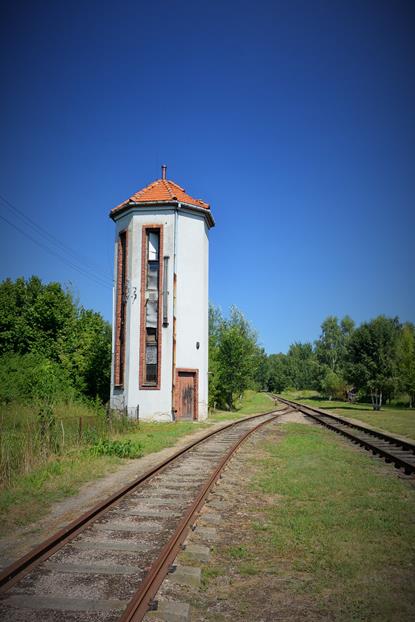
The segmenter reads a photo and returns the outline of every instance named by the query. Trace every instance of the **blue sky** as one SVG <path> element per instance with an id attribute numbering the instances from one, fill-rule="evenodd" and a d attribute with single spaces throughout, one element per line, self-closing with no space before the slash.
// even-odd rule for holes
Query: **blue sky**
<path id="1" fill-rule="evenodd" d="M 0 159 L 0 195 L 13 204 L 19 212 L 0 201 L 0 214 L 19 229 L 0 219 L 0 277 L 38 274 L 43 280 L 56 280 L 69 285 L 84 306 L 98 310 L 110 321 L 112 300 L 113 224 L 107 213 L 115 205 L 160 176 L 160 164 L 168 164 L 168 176 L 193 195 L 210 202 L 217 225 L 210 237 L 210 300 L 226 312 L 233 303 L 241 309 L 259 333 L 260 340 L 268 352 L 286 351 L 291 342 L 317 339 L 321 322 L 328 314 L 351 315 L 358 323 L 382 313 L 414 321 L 415 140 L 414 3 L 381 1 L 191 2 L 21 2 L 2 4 L 0 19 L 2 26 L 0 71 L 3 84 Z"/>

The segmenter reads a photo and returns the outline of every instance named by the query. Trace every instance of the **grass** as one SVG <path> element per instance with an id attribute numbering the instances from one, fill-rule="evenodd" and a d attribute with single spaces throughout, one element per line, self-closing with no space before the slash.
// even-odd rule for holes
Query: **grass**
<path id="1" fill-rule="evenodd" d="M 76 402 L 68 403 L 58 403 L 52 407 L 45 404 L 24 404 L 12 402 L 0 405 L 0 426 L 2 433 L 0 439 L 0 488 L 11 485 L 16 476 L 30 473 L 34 470 L 46 465 L 50 458 L 57 455 L 63 456 L 82 447 L 94 445 L 110 438 L 120 432 L 124 432 L 136 424 L 123 417 L 110 415 L 107 419 L 103 407 Z"/>
<path id="2" fill-rule="evenodd" d="M 84 483 L 100 478 L 116 468 L 123 463 L 123 452 L 111 451 L 96 452 L 92 449 L 97 445 L 74 448 L 66 454 L 58 456 L 50 456 L 46 463 L 34 468 L 28 473 L 15 475 L 7 486 L 0 490 L 0 535 L 5 535 L 18 526 L 24 526 L 38 519 L 46 514 L 53 503 L 69 496 L 76 494 Z M 126 433 L 115 433 L 109 447 L 139 447 L 139 455 L 146 455 L 174 445 L 180 437 L 209 426 L 201 423 L 196 426 L 191 422 L 161 423 L 142 422 Z"/>
<path id="3" fill-rule="evenodd" d="M 274 408 L 274 401 L 269 394 L 262 392 L 256 392 L 248 389 L 244 394 L 243 398 L 237 402 L 236 409 L 235 411 L 230 411 L 214 410 L 209 416 L 209 421 L 214 422 L 237 419 L 243 416 L 260 413 L 267 412 Z"/>
<path id="4" fill-rule="evenodd" d="M 414 599 L 415 579 L 413 568 L 415 557 L 415 497 L 413 487 L 397 478 L 396 472 L 375 461 L 370 457 L 345 445 L 323 429 L 297 424 L 285 425 L 287 432 L 281 443 L 266 445 L 267 457 L 262 463 L 256 486 L 263 494 L 274 496 L 276 502 L 267 510 L 266 529 L 257 530 L 257 544 L 261 550 L 270 551 L 277 571 L 279 562 L 288 563 L 294 573 L 302 573 L 308 580 L 299 582 L 298 589 L 312 597 L 321 610 L 330 620 L 409 620 L 415 617 L 415 603 Z"/>
<path id="5" fill-rule="evenodd" d="M 392 406 L 388 404 L 383 406 L 381 411 L 373 411 L 371 404 L 357 403 L 352 403 L 335 400 L 330 401 L 322 398 L 314 391 L 282 392 L 283 397 L 304 403 L 318 408 L 322 408 L 345 417 L 354 418 L 368 424 L 373 427 L 386 431 L 415 439 L 415 409 Z"/>
<path id="6" fill-rule="evenodd" d="M 143 456 L 159 451 L 165 448 L 174 445 L 181 436 L 195 432 L 210 426 L 206 423 L 199 423 L 195 425 L 192 421 L 178 421 L 174 423 L 166 422 L 154 423 L 156 422 L 141 422 L 138 429 L 122 435 L 123 440 L 130 440 L 134 443 L 138 442 L 141 446 L 141 452 Z"/>
<path id="7" fill-rule="evenodd" d="M 11 533 L 17 528 L 33 523 L 47 514 L 52 504 L 77 493 L 82 485 L 88 482 L 99 478 L 114 470 L 118 465 L 122 463 L 122 459 L 116 456 L 101 456 L 97 457 L 85 454 L 76 453 L 72 455 L 49 460 L 45 465 L 34 469 L 31 473 L 15 477 L 12 485 L 0 490 L 0 536 L 5 536 Z"/>
<path id="8" fill-rule="evenodd" d="M 235 509 L 223 524 L 211 561 L 203 571 L 203 593 L 198 604 L 206 611 L 218 611 L 218 617 L 207 614 L 206 620 L 264 620 L 356 622 L 409 622 L 415 619 L 415 521 L 415 492 L 413 482 L 400 479 L 397 471 L 354 447 L 323 428 L 298 424 L 283 424 L 266 439 L 256 442 L 255 457 L 247 457 L 243 465 L 247 480 L 238 486 Z M 213 609 L 216 602 L 223 603 L 219 609 Z"/>
<path id="9" fill-rule="evenodd" d="M 37 434 L 37 409 L 29 405 L 10 404 L 0 412 L 2 431 L 8 430 L 8 434 L 2 434 L 0 463 L 3 467 L 7 463 L 9 469 L 7 478 L 3 478 L 3 485 L 0 489 L 0 535 L 5 535 L 18 526 L 23 526 L 37 520 L 46 514 L 53 503 L 77 493 L 83 484 L 102 477 L 123 463 L 123 459 L 144 456 L 175 445 L 180 437 L 208 427 L 210 423 L 271 410 L 274 402 L 267 394 L 248 391 L 235 413 L 215 413 L 208 423 L 195 424 L 189 421 L 170 423 L 139 422 L 113 422 L 110 431 L 105 426 L 105 419 L 103 415 L 82 404 L 60 405 L 54 410 L 58 423 L 55 428 L 60 435 L 63 424 L 65 444 L 60 443 L 57 454 L 50 447 L 47 453 L 43 453 Z M 82 436 L 79 438 L 79 420 L 82 416 Z"/>

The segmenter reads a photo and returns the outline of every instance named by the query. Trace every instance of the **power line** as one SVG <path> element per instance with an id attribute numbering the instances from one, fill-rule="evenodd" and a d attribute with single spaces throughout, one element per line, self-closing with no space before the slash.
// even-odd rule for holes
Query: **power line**
<path id="1" fill-rule="evenodd" d="M 85 266 L 89 265 L 89 269 L 84 267 L 82 269 L 85 273 L 88 272 L 95 278 L 106 281 L 112 286 L 112 279 L 101 273 L 101 268 L 96 269 L 97 264 L 95 264 L 75 251 L 65 243 L 57 238 L 25 214 L 5 197 L 0 194 L 0 198 L 7 206 L 18 214 L 23 220 L 28 222 L 31 226 L 35 228 L 37 233 L 44 237 L 48 244 L 52 243 L 61 252 L 66 253 L 70 257 L 69 261 L 75 261 Z M 19 231 L 25 235 L 25 232 L 19 229 Z M 12 226 L 14 225 L 8 221 L 7 222 Z M 59 257 L 63 260 L 66 258 Z"/>
<path id="2" fill-rule="evenodd" d="M 84 269 L 76 265 L 65 257 L 61 255 L 56 251 L 47 246 L 38 240 L 22 229 L 14 223 L 8 220 L 7 218 L 0 214 L 0 218 L 23 235 L 39 246 L 39 247 L 48 252 L 54 256 L 58 258 L 80 274 L 93 281 L 97 284 L 103 287 L 108 288 L 112 287 L 105 281 L 100 277 L 96 276 L 91 272 Z"/>

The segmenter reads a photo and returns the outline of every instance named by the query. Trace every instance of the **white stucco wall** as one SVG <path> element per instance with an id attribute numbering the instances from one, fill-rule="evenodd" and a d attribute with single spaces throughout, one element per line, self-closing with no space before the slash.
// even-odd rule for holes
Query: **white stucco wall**
<path id="1" fill-rule="evenodd" d="M 129 296 L 127 305 L 125 374 L 124 389 L 114 389 L 112 370 L 111 391 L 111 406 L 115 408 L 128 407 L 129 415 L 135 418 L 137 405 L 139 405 L 139 417 L 143 419 L 172 420 L 172 358 L 173 336 L 173 291 L 175 210 L 144 209 L 140 207 L 119 219 L 116 224 L 115 249 L 117 244 L 119 232 L 128 228 L 128 274 Z M 199 394 L 198 415 L 200 420 L 207 416 L 208 326 L 208 230 L 203 216 L 180 212 L 177 216 L 176 259 L 177 288 L 176 293 L 176 368 L 199 369 Z M 161 327 L 161 385 L 159 390 L 139 390 L 140 307 L 142 226 L 151 224 L 163 225 L 163 250 L 161 262 L 164 256 L 169 256 L 168 279 L 168 327 Z M 115 279 L 116 284 L 116 254 L 115 250 Z M 115 298 L 114 294 L 114 323 L 115 327 Z M 197 340 L 201 348 L 196 349 Z"/>
<path id="2" fill-rule="evenodd" d="M 207 228 L 203 218 L 192 214 L 180 214 L 178 228 L 177 259 L 177 314 L 176 335 L 177 339 L 176 360 L 177 368 L 199 369 L 199 393 L 198 418 L 203 419 L 207 417 L 207 410 L 208 388 L 207 384 L 208 360 L 208 243 Z M 197 342 L 201 343 L 199 349 L 195 348 Z"/>

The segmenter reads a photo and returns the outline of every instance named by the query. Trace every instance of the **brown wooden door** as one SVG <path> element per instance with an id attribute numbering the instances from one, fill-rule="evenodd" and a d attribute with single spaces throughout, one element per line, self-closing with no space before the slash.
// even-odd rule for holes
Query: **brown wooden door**
<path id="1" fill-rule="evenodd" d="M 177 416 L 181 419 L 193 420 L 195 412 L 195 376 L 194 372 L 178 371 L 178 405 Z"/>

